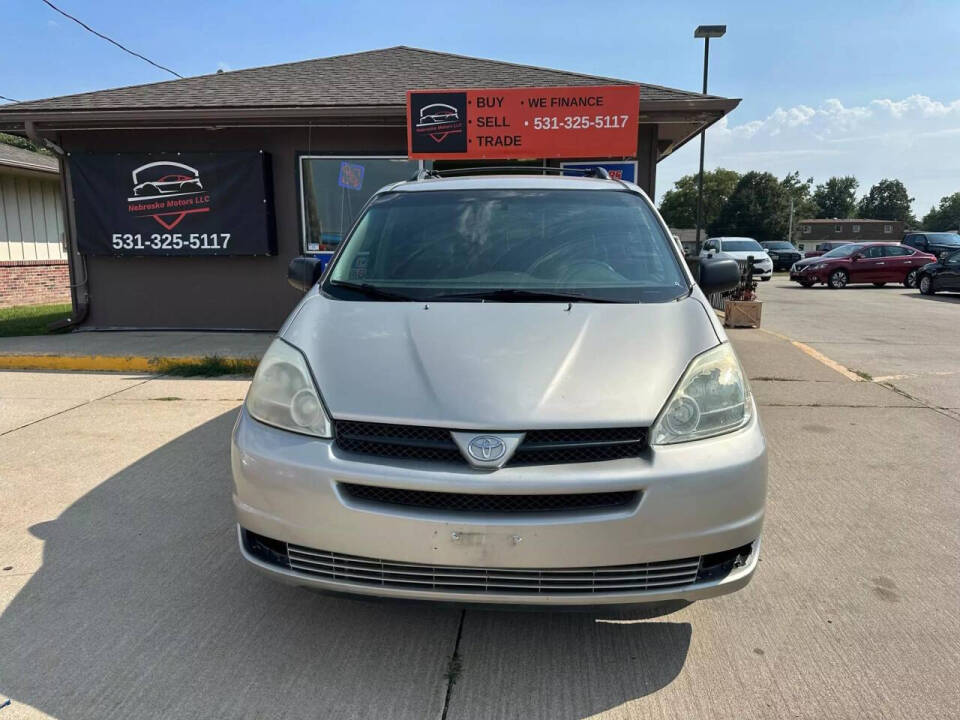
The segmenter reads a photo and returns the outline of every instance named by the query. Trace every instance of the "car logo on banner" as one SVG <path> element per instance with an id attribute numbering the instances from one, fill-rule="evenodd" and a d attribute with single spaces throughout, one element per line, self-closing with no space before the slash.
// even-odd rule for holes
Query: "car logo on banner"
<path id="1" fill-rule="evenodd" d="M 170 161 L 156 161 L 139 166 L 132 171 L 132 196 L 128 197 L 128 212 L 137 217 L 151 217 L 167 230 L 172 230 L 189 214 L 210 212 L 210 197 L 203 184 L 198 169 L 182 163 Z"/>
<path id="2" fill-rule="evenodd" d="M 412 130 L 411 142 L 418 152 L 465 152 L 467 145 L 466 129 L 467 119 L 467 100 L 465 92 L 420 92 L 411 97 L 409 108 L 410 115 L 408 121 Z"/>

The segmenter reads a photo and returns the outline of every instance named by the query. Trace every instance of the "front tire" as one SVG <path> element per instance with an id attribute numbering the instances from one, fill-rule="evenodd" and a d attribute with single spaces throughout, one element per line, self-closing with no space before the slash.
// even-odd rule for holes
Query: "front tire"
<path id="1" fill-rule="evenodd" d="M 932 277 L 928 275 L 924 275 L 920 277 L 918 285 L 920 292 L 925 295 L 933 295 L 935 292 Z"/>
<path id="2" fill-rule="evenodd" d="M 917 269 L 912 269 L 907 275 L 903 283 L 905 287 L 910 288 L 915 288 L 917 284 Z"/>
<path id="3" fill-rule="evenodd" d="M 842 289 L 848 284 L 849 277 L 846 271 L 841 269 L 837 269 L 830 274 L 828 281 L 828 286 L 832 289 Z"/>
<path id="4" fill-rule="evenodd" d="M 771 277 L 760 277 L 761 281 L 766 282 L 771 280 Z"/>

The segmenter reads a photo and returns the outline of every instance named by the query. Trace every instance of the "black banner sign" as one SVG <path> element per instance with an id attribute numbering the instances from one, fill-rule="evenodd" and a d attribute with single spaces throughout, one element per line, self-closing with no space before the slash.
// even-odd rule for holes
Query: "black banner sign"
<path id="1" fill-rule="evenodd" d="M 248 152 L 129 154 L 72 154 L 68 157 L 80 252 L 93 255 L 272 255 L 276 250 L 269 154 L 253 151 Z"/>

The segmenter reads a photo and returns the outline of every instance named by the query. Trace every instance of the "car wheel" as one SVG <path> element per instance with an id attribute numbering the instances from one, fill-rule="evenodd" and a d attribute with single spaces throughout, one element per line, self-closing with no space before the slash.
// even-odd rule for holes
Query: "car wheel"
<path id="1" fill-rule="evenodd" d="M 805 280 L 804 281 L 800 281 L 800 285 L 803 287 L 808 288 L 812 287 L 815 283 L 813 281 Z"/>
<path id="2" fill-rule="evenodd" d="M 907 275 L 904 281 L 904 286 L 908 288 L 915 288 L 917 280 L 917 269 L 912 269 Z"/>
<path id="3" fill-rule="evenodd" d="M 884 287 L 886 284 L 886 282 L 874 282 L 873 285 L 875 287 Z"/>
<path id="4" fill-rule="evenodd" d="M 771 280 L 771 277 L 761 277 L 760 279 L 765 282 Z"/>
<path id="5" fill-rule="evenodd" d="M 828 282 L 828 286 L 833 289 L 842 289 L 848 284 L 848 276 L 847 272 L 841 269 L 837 269 L 830 274 Z"/>
<path id="6" fill-rule="evenodd" d="M 919 289 L 922 294 L 927 295 L 933 295 L 935 292 L 932 279 L 929 275 L 922 275 L 919 280 Z"/>

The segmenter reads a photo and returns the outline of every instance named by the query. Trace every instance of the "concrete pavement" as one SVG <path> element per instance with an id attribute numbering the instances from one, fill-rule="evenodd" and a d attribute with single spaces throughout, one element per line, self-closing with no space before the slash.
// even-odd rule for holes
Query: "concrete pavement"
<path id="1" fill-rule="evenodd" d="M 336 599 L 274 584 L 244 566 L 234 546 L 227 439 L 247 383 L 235 380 L 192 380 L 101 374 L 0 372 L 0 700 L 13 699 L 0 718 L 447 718 L 451 720 L 498 718 L 947 718 L 960 707 L 960 547 L 957 420 L 876 383 L 851 381 L 773 335 L 744 329 L 730 333 L 751 378 L 770 445 L 770 490 L 760 569 L 753 583 L 740 593 L 674 610 L 590 613 L 496 612 Z M 770 303 L 763 321 L 781 327 L 783 310 Z"/>
<path id="2" fill-rule="evenodd" d="M 783 276 L 776 276 L 771 282 L 759 284 L 759 297 L 764 303 L 764 327 L 809 345 L 847 367 L 861 372 L 960 417 L 960 294 L 942 294 L 927 296 L 898 285 L 875 288 L 870 285 L 850 286 L 842 290 L 832 290 L 825 287 L 802 288 Z"/>

